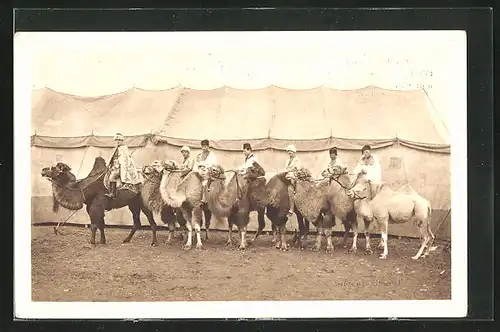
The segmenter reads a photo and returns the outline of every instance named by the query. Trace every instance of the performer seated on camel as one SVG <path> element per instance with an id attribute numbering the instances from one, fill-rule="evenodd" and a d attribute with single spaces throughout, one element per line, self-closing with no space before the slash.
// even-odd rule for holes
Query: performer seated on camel
<path id="1" fill-rule="evenodd" d="M 258 161 L 257 160 L 257 159 L 253 152 L 252 148 L 250 144 L 251 143 L 244 143 L 243 146 L 243 155 L 245 156 L 245 160 L 243 164 L 239 167 L 238 166 L 238 170 L 241 174 L 245 174 L 247 172 L 248 168 L 252 167 L 253 163 Z"/>
<path id="2" fill-rule="evenodd" d="M 207 174 L 208 169 L 217 163 L 217 159 L 215 155 L 210 148 L 209 141 L 205 139 L 201 143 L 202 152 L 197 155 L 195 160 L 195 164 L 193 169 L 198 171 L 204 177 L 204 181 L 202 182 L 203 188 L 203 192 L 201 204 L 202 206 L 206 206 L 205 188 L 208 181 Z"/>
<path id="3" fill-rule="evenodd" d="M 293 185 L 292 180 L 294 176 L 293 172 L 300 168 L 300 160 L 296 153 L 296 147 L 293 145 L 289 145 L 286 150 L 289 155 L 289 159 L 287 159 L 285 166 L 285 170 L 287 173 L 285 178 L 289 180 L 288 189 L 290 208 L 287 214 L 289 216 L 293 215 L 294 211 L 294 196 L 295 190 Z"/>
<path id="4" fill-rule="evenodd" d="M 123 134 L 117 133 L 114 138 L 116 145 L 108 162 L 108 167 L 110 170 L 109 182 L 110 180 L 109 191 L 106 195 L 107 196 L 114 199 L 116 196 L 116 192 L 118 185 L 127 184 L 135 185 L 141 183 L 140 177 L 137 171 L 136 166 L 132 158 L 128 148 L 124 143 L 124 139 Z"/>

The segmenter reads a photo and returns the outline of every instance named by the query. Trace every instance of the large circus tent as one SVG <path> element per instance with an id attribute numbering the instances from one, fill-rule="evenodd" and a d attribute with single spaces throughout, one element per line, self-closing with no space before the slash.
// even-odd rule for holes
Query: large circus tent
<path id="1" fill-rule="evenodd" d="M 318 176 L 328 163 L 328 149 L 336 145 L 342 161 L 352 169 L 360 156 L 360 148 L 369 143 L 381 161 L 383 179 L 396 190 L 408 184 L 431 202 L 433 210 L 432 228 L 440 238 L 450 239 L 451 202 L 450 169 L 450 139 L 448 130 L 424 90 L 397 91 L 371 86 L 350 90 L 338 90 L 323 86 L 311 89 L 297 90 L 274 86 L 258 89 L 238 89 L 225 86 L 209 90 L 199 90 L 182 87 L 154 91 L 132 88 L 124 92 L 96 97 L 75 96 L 44 87 L 31 92 L 31 188 L 32 196 L 31 211 L 32 223 L 37 224 L 65 220 L 72 212 L 62 209 L 56 214 L 52 210 L 51 184 L 40 176 L 40 169 L 59 161 L 69 164 L 79 179 L 85 177 L 91 169 L 96 156 L 108 157 L 112 151 L 114 133 L 119 132 L 124 135 L 138 167 L 166 158 L 180 160 L 180 146 L 189 145 L 194 154 L 198 153 L 201 139 L 209 139 L 220 164 L 227 168 L 234 168 L 243 162 L 241 147 L 244 142 L 251 143 L 268 177 L 283 169 L 286 157 L 285 148 L 288 144 L 295 144 L 303 165 L 310 169 L 314 176 Z M 106 221 L 108 225 L 130 226 L 132 222 L 128 208 L 107 212 Z M 410 223 L 402 225 L 390 225 L 389 234 L 405 236 L 418 236 L 418 230 Z M 88 218 L 83 208 L 69 219 L 68 223 L 89 224 Z M 228 229 L 224 221 L 214 220 L 211 227 L 223 230 Z M 253 211 L 249 230 L 256 229 L 256 217 Z M 297 227 L 294 217 L 287 227 L 290 231 Z M 335 231 L 344 230 L 337 225 Z M 271 229 L 269 221 L 265 229 Z"/>

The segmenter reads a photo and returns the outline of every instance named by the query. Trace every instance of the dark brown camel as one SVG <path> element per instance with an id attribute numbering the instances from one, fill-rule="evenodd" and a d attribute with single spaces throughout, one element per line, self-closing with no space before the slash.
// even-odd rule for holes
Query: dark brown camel
<path id="1" fill-rule="evenodd" d="M 364 221 L 364 233 L 367 240 L 365 250 L 366 254 L 372 254 L 369 239 L 370 235 L 368 231 L 372 220 L 371 214 L 368 208 L 367 202 L 360 197 L 350 194 L 350 190 L 354 184 L 348 174 L 346 167 L 337 166 L 323 171 L 322 176 L 328 179 L 330 183 L 328 200 L 330 204 L 330 208 L 335 218 L 335 224 L 344 224 L 345 233 L 340 245 L 345 246 L 349 231 L 352 229 L 353 233 L 353 240 L 351 248 L 349 250 L 350 253 L 355 253 L 357 249 L 358 225 Z"/>
<path id="2" fill-rule="evenodd" d="M 244 250 L 247 246 L 246 235 L 250 212 L 257 211 L 259 218 L 259 227 L 252 241 L 256 239 L 262 231 L 265 225 L 264 216 L 265 207 L 268 201 L 268 197 L 265 187 L 265 171 L 258 163 L 254 162 L 252 166 L 248 168 L 244 174 L 237 171 L 227 171 L 234 173 L 226 187 L 225 182 L 226 178 L 224 169 L 219 165 L 212 166 L 209 170 L 209 179 L 206 188 L 207 205 L 214 215 L 222 219 L 227 218 L 228 222 L 228 236 L 227 245 L 232 245 L 232 232 L 233 224 L 237 226 L 240 233 L 240 244 L 239 249 Z"/>
<path id="3" fill-rule="evenodd" d="M 271 220 L 273 232 L 273 242 L 276 246 L 276 248 L 285 251 L 289 249 L 289 247 L 286 243 L 285 234 L 286 236 L 286 223 L 288 220 L 287 214 L 290 208 L 288 189 L 289 180 L 286 177 L 287 172 L 283 172 L 277 174 L 270 178 L 266 185 L 266 191 L 269 196 L 269 201 L 266 207 L 266 215 Z M 300 234 L 307 234 L 309 230 L 309 221 L 305 220 L 296 205 L 294 211 L 298 221 Z"/>
<path id="4" fill-rule="evenodd" d="M 140 218 L 141 210 L 146 216 L 150 224 L 153 235 L 152 246 L 157 246 L 156 229 L 156 223 L 150 209 L 145 206 L 141 197 L 141 185 L 133 186 L 124 186 L 118 189 L 115 200 L 105 196 L 107 190 L 104 183 L 106 175 L 108 172 L 105 161 L 102 157 L 96 157 L 93 168 L 87 177 L 83 179 L 75 181 L 75 176 L 70 172 L 71 168 L 67 165 L 63 163 L 59 163 L 55 166 L 43 168 L 40 174 L 52 182 L 52 186 L 54 201 L 53 209 L 56 213 L 59 205 L 71 210 L 77 210 L 82 208 L 85 203 L 91 222 L 91 234 L 90 243 L 95 245 L 95 237 L 98 227 L 100 231 L 100 243 L 105 245 L 106 241 L 104 229 L 105 225 L 104 215 L 107 210 L 118 209 L 127 206 L 132 213 L 133 219 L 133 228 L 127 237 L 123 240 L 124 244 L 130 241 L 137 230 L 141 227 Z"/>
<path id="5" fill-rule="evenodd" d="M 309 170 L 305 168 L 301 168 L 292 172 L 293 176 L 292 181 L 295 190 L 294 199 L 295 205 L 297 209 L 306 221 L 312 222 L 315 226 L 317 230 L 316 246 L 312 250 L 320 252 L 323 233 L 327 240 L 326 252 L 329 253 L 333 251 L 332 234 L 332 229 L 335 225 L 334 218 L 330 210 L 330 205 L 328 200 L 329 182 L 327 179 L 313 180 Z M 297 238 L 299 244 L 299 248 L 303 250 L 302 239 L 307 234 L 300 233 Z"/>

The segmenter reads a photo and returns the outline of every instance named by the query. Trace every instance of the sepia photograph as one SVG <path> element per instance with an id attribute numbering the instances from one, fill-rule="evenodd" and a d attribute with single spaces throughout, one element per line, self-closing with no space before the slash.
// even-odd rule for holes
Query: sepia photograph
<path id="1" fill-rule="evenodd" d="M 16 142 L 15 305 L 18 318 L 124 318 L 339 317 L 465 317 L 467 310 L 467 235 L 466 34 L 462 31 L 325 31 L 263 32 L 23 32 L 15 34 L 15 112 Z"/>

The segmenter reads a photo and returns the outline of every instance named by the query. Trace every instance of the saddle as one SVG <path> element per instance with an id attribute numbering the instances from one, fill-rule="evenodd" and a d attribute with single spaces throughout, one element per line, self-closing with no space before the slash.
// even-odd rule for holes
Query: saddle
<path id="1" fill-rule="evenodd" d="M 140 184 L 134 185 L 135 184 L 123 183 L 120 179 L 119 181 L 118 179 L 116 188 L 117 192 L 120 190 L 129 190 L 137 194 L 139 193 L 140 189 Z M 110 190 L 110 177 L 111 171 L 107 171 L 105 175 L 103 181 L 104 186 L 106 190 Z"/>

